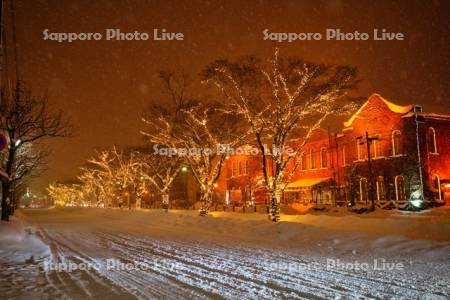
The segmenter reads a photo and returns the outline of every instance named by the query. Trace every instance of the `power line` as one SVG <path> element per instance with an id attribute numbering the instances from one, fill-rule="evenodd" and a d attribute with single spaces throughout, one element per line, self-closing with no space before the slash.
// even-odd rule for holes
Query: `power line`
<path id="1" fill-rule="evenodd" d="M 18 81 L 19 77 L 19 70 L 18 66 L 19 64 L 18 57 L 17 44 L 16 33 L 15 14 L 14 5 L 13 0 L 9 1 L 11 20 L 12 38 L 14 61 L 16 82 Z"/>

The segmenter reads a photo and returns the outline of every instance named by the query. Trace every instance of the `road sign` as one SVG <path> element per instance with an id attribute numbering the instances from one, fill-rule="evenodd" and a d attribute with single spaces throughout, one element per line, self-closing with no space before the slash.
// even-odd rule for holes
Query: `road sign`
<path id="1" fill-rule="evenodd" d="M 1 132 L 0 135 L 0 151 L 2 151 L 7 148 L 7 140 L 5 136 L 5 134 L 4 136 Z"/>

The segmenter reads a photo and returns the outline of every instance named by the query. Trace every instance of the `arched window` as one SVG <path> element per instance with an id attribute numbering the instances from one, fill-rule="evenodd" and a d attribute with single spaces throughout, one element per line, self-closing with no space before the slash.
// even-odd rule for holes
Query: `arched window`
<path id="1" fill-rule="evenodd" d="M 405 180 L 403 176 L 399 175 L 395 177 L 395 184 L 396 200 L 406 200 L 406 191 Z"/>
<path id="2" fill-rule="evenodd" d="M 378 175 L 376 184 L 377 192 L 377 200 L 385 200 L 386 198 L 385 185 L 384 181 L 384 177 L 383 176 L 379 176 Z"/>
<path id="3" fill-rule="evenodd" d="M 403 147 L 401 139 L 401 132 L 398 130 L 394 130 L 392 133 L 392 142 L 393 156 L 398 156 L 403 154 Z"/>
<path id="4" fill-rule="evenodd" d="M 316 152 L 314 148 L 313 147 L 310 151 L 310 169 L 316 169 L 317 165 L 316 164 Z"/>
<path id="5" fill-rule="evenodd" d="M 239 161 L 238 164 L 238 175 L 243 175 L 244 173 L 244 166 L 243 161 Z"/>
<path id="6" fill-rule="evenodd" d="M 320 158 L 321 168 L 326 168 L 328 167 L 327 152 L 325 147 L 324 147 L 320 149 Z"/>
<path id="7" fill-rule="evenodd" d="M 365 178 L 360 178 L 360 201 L 363 202 L 368 200 L 368 194 L 367 179 Z"/>
<path id="8" fill-rule="evenodd" d="M 379 141 L 375 139 L 374 139 L 371 144 L 372 144 L 372 148 L 371 151 L 372 151 L 371 155 L 373 158 L 377 158 L 381 156 L 381 150 L 379 146 Z"/>
<path id="9" fill-rule="evenodd" d="M 232 163 L 232 177 L 237 176 L 238 174 L 238 165 L 236 161 L 235 161 L 233 162 Z"/>
<path id="10" fill-rule="evenodd" d="M 428 138 L 429 152 L 432 153 L 438 153 L 437 151 L 436 134 L 435 130 L 433 127 L 429 127 L 428 132 Z"/>
<path id="11" fill-rule="evenodd" d="M 435 174 L 434 176 L 433 174 L 432 186 L 434 191 L 438 193 L 438 200 L 442 200 L 441 189 L 440 179 L 439 175 Z"/>
<path id="12" fill-rule="evenodd" d="M 304 152 L 302 152 L 300 156 L 300 164 L 301 170 L 307 170 L 307 161 L 306 156 Z"/>

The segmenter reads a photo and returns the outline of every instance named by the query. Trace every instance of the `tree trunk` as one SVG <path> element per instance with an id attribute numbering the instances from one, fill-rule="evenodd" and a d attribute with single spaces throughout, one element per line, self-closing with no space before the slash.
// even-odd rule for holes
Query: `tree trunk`
<path id="1" fill-rule="evenodd" d="M 163 209 L 167 212 L 169 207 L 169 194 L 168 192 L 164 192 L 162 195 L 162 205 Z"/>
<path id="2" fill-rule="evenodd" d="M 2 211 L 1 216 L 1 220 L 5 221 L 9 221 L 9 193 L 10 195 L 9 188 L 9 182 L 7 182 L 6 180 L 2 182 L 2 198 L 1 205 Z"/>
<path id="3" fill-rule="evenodd" d="M 9 221 L 10 210 L 11 202 L 11 194 L 12 196 L 11 189 L 11 176 L 14 163 L 15 155 L 15 151 L 16 149 L 13 144 L 12 144 L 9 149 L 8 156 L 8 160 L 6 164 L 6 173 L 10 178 L 7 179 L 2 182 L 2 213 L 1 220 L 8 221 Z"/>
<path id="4" fill-rule="evenodd" d="M 208 189 L 202 193 L 200 201 L 201 201 L 200 206 L 199 215 L 201 216 L 205 216 L 209 213 L 209 209 L 212 201 L 212 189 Z"/>
<path id="5" fill-rule="evenodd" d="M 274 222 L 278 222 L 280 219 L 280 205 L 281 195 L 281 191 L 272 191 L 270 194 L 271 200 L 271 204 L 270 208 L 269 219 Z"/>

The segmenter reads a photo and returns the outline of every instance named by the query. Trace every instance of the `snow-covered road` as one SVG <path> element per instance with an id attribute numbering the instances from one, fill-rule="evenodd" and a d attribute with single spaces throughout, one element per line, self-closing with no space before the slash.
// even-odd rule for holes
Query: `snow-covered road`
<path id="1" fill-rule="evenodd" d="M 351 298 L 362 298 L 448 299 L 450 293 L 449 262 L 439 263 L 399 257 L 382 260 L 377 256 L 357 255 L 333 255 L 331 250 L 327 255 L 311 255 L 315 247 L 309 247 L 308 254 L 303 254 L 301 249 L 286 249 L 275 247 L 264 247 L 223 239 L 206 238 L 202 239 L 187 238 L 189 229 L 184 237 L 173 232 L 182 230 L 182 221 L 179 228 L 160 225 L 152 235 L 153 230 L 147 230 L 142 223 L 124 224 L 117 214 L 99 214 L 96 219 L 88 223 L 84 217 L 77 218 L 76 214 L 58 216 L 49 212 L 41 213 L 26 214 L 27 234 L 39 237 L 48 247 L 48 251 L 42 251 L 23 262 L 2 263 L 0 288 L 5 298 L 30 297 L 87 299 L 141 298 L 148 299 L 209 299 L 213 298 L 242 299 L 265 299 L 304 298 L 310 299 Z M 67 266 L 84 270 L 62 270 Z M 342 266 L 333 266 L 332 262 L 340 262 Z M 390 271 L 394 263 L 399 268 Z M 352 265 L 343 266 L 344 262 Z"/>

